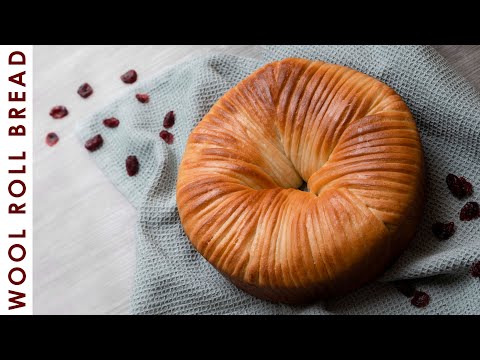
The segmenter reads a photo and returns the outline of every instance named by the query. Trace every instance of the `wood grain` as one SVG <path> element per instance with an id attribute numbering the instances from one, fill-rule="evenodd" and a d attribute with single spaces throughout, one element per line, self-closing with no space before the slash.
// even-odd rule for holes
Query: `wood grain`
<path id="1" fill-rule="evenodd" d="M 75 136 L 74 131 L 75 123 L 84 119 L 124 91 L 126 86 L 119 80 L 119 76 L 130 68 L 136 69 L 141 79 L 161 70 L 187 56 L 208 51 L 222 51 L 245 56 L 259 56 L 259 47 L 247 45 L 123 46 L 34 46 L 34 202 L 34 314 L 126 314 L 133 283 L 135 252 L 134 239 L 135 211 L 96 166 Z M 480 88 L 480 46 L 450 46 L 435 46 L 452 64 L 456 70 Z M 53 105 L 65 105 L 71 113 L 63 119 L 54 121 L 48 114 Z M 81 99 L 76 92 L 78 87 L 85 82 L 89 82 L 95 92 L 89 99 Z M 56 131 L 60 138 L 59 144 L 51 148 L 44 144 L 45 136 L 49 131 Z"/>

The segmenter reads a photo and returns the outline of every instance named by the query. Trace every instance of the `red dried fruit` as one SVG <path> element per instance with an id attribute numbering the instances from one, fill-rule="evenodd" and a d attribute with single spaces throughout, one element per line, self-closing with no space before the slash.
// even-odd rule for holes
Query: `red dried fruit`
<path id="1" fill-rule="evenodd" d="M 130 155 L 132 156 L 128 156 L 126 160 L 126 169 L 129 176 L 133 176 L 137 174 L 139 169 L 139 164 L 138 160 L 136 156 Z"/>
<path id="2" fill-rule="evenodd" d="M 103 144 L 103 139 L 101 135 L 99 134 L 89 139 L 85 144 L 85 148 L 90 151 L 92 152 L 98 150 Z"/>
<path id="3" fill-rule="evenodd" d="M 169 111 L 165 116 L 163 123 L 163 126 L 166 128 L 170 128 L 174 125 L 175 121 L 175 115 L 173 111 Z"/>
<path id="4" fill-rule="evenodd" d="M 458 177 L 452 174 L 448 174 L 446 178 L 446 182 L 449 189 L 455 197 L 460 199 L 466 196 L 470 196 L 473 192 L 473 187 L 471 183 L 467 181 L 464 177 Z"/>
<path id="5" fill-rule="evenodd" d="M 174 139 L 174 135 L 169 132 L 165 130 L 162 130 L 160 133 L 160 137 L 168 144 L 172 144 Z"/>
<path id="6" fill-rule="evenodd" d="M 78 88 L 77 93 L 83 98 L 87 98 L 93 93 L 93 89 L 92 88 L 88 83 L 84 83 Z"/>
<path id="7" fill-rule="evenodd" d="M 103 124 L 107 127 L 111 128 L 115 128 L 118 127 L 120 122 L 119 121 L 117 118 L 111 117 L 113 118 L 108 118 L 103 120 Z"/>
<path id="8" fill-rule="evenodd" d="M 476 278 L 480 278 L 480 261 L 476 261 L 472 266 L 470 271 L 472 276 Z"/>
<path id="9" fill-rule="evenodd" d="M 472 220 L 480 217 L 480 207 L 478 203 L 476 202 L 469 202 L 465 204 L 461 210 L 460 215 L 460 220 L 465 221 L 470 221 Z"/>
<path id="10" fill-rule="evenodd" d="M 144 103 L 148 103 L 149 101 L 149 95 L 147 94 L 136 94 L 136 97 L 139 102 Z"/>
<path id="11" fill-rule="evenodd" d="M 127 84 L 131 84 L 135 82 L 137 79 L 137 74 L 135 70 L 129 70 L 120 77 L 123 82 Z"/>
<path id="12" fill-rule="evenodd" d="M 453 174 L 448 174 L 446 178 L 446 180 L 447 186 L 454 196 L 460 196 L 462 192 L 462 189 L 459 184 L 457 176 Z"/>
<path id="13" fill-rule="evenodd" d="M 53 132 L 49 132 L 51 133 L 48 133 L 45 140 L 47 145 L 49 146 L 53 146 L 58 143 L 59 139 L 59 138 L 57 134 Z"/>
<path id="14" fill-rule="evenodd" d="M 464 177 L 461 177 L 460 179 L 462 182 L 463 187 L 467 197 L 473 194 L 473 187 L 471 183 L 467 181 Z"/>
<path id="15" fill-rule="evenodd" d="M 55 119 L 60 119 L 68 115 L 68 111 L 66 107 L 64 106 L 56 106 L 52 108 L 49 114 L 52 117 Z"/>
<path id="16" fill-rule="evenodd" d="M 409 298 L 414 296 L 416 290 L 414 285 L 412 281 L 410 280 L 401 280 L 394 282 L 394 286 L 395 286 L 397 290 L 407 297 Z"/>
<path id="17" fill-rule="evenodd" d="M 430 301 L 430 297 L 427 293 L 420 291 L 415 291 L 415 292 L 412 299 L 411 298 L 411 303 L 413 306 L 421 308 L 426 306 L 428 305 Z"/>
<path id="18" fill-rule="evenodd" d="M 453 222 L 445 223 L 444 223 L 437 222 L 432 225 L 432 231 L 435 236 L 439 239 L 441 240 L 445 240 L 449 238 L 453 235 L 455 231 L 455 227 Z"/>

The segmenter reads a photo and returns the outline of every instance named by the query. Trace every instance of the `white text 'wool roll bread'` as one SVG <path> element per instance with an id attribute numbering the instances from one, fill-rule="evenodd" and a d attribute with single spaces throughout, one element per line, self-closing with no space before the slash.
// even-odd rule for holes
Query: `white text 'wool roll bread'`
<path id="1" fill-rule="evenodd" d="M 410 112 L 400 96 L 382 82 L 347 67 L 302 59 L 286 59 L 263 66 L 226 93 L 195 128 L 189 137 L 179 171 L 177 185 L 177 203 L 182 224 L 188 237 L 197 250 L 214 266 L 240 288 L 260 298 L 287 303 L 301 303 L 345 293 L 375 278 L 401 253 L 413 236 L 423 209 L 423 157 L 420 138 Z M 309 192 L 298 190 L 303 181 L 307 182 Z"/>

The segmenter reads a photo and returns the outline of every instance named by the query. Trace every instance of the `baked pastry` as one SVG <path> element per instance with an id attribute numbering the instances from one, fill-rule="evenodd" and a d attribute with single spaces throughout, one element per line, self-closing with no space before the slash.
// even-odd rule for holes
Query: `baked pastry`
<path id="1" fill-rule="evenodd" d="M 398 94 L 382 82 L 347 67 L 302 59 L 286 59 L 266 65 L 249 76 L 222 96 L 190 134 L 179 170 L 177 184 L 177 201 L 180 218 L 186 234 L 197 250 L 214 266 L 240 288 L 257 297 L 277 302 L 300 303 L 345 293 L 375 278 L 399 255 L 413 237 L 423 209 L 423 156 L 419 134 L 409 109 Z M 305 181 L 308 188 L 306 192 L 299 189 Z"/>

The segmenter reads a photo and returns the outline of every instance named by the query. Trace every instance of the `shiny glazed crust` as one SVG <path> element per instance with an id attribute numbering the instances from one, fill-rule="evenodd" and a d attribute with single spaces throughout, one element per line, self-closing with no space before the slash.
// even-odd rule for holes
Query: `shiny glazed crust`
<path id="1" fill-rule="evenodd" d="M 258 297 L 276 302 L 302 303 L 348 292 L 375 278 L 398 256 L 412 238 L 423 210 L 423 157 L 420 139 L 412 115 L 399 95 L 380 81 L 346 67 L 302 59 L 286 59 L 263 66 L 226 93 L 195 128 L 189 137 L 179 171 L 177 185 L 177 201 L 180 218 L 186 234 L 197 250 L 214 266 L 240 288 Z M 308 192 L 298 190 L 304 180 L 308 183 Z"/>

